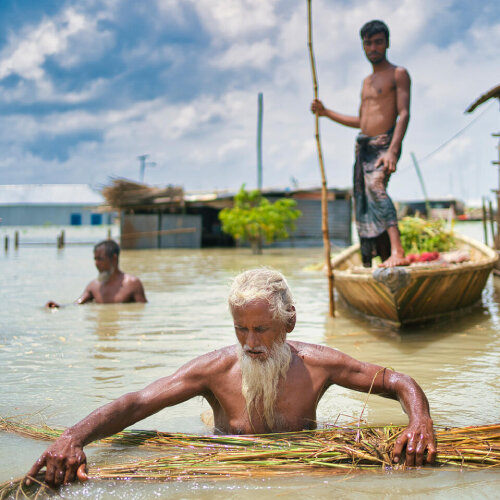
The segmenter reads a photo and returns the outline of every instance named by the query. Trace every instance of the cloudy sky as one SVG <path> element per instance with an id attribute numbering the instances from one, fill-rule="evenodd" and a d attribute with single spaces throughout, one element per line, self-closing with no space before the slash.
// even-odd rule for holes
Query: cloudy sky
<path id="1" fill-rule="evenodd" d="M 313 117 L 309 111 L 312 87 L 307 48 L 307 0 L 0 0 L 0 183 L 5 184 L 40 183 L 86 183 L 102 187 L 113 175 L 139 180 L 139 155 L 148 154 L 145 182 L 158 185 L 175 184 L 190 190 L 256 187 L 256 148 L 257 94 L 264 93 L 263 165 L 265 187 L 320 186 Z M 421 191 L 409 152 L 419 158 L 430 197 L 453 195 L 466 200 L 479 199 L 499 184 L 497 168 L 490 163 L 497 158 L 496 143 L 490 133 L 500 131 L 499 100 L 488 101 L 470 115 L 463 112 L 477 97 L 500 83 L 500 9 L 496 0 L 313 0 L 314 42 L 321 97 L 329 107 L 348 114 L 357 114 L 362 79 L 371 69 L 363 54 L 358 32 L 362 23 L 375 18 L 383 19 L 391 29 L 391 47 L 387 56 L 393 63 L 407 67 L 412 79 L 411 120 L 398 170 L 391 181 L 390 192 L 395 199 L 421 198 Z M 321 133 L 329 186 L 351 187 L 353 146 L 357 131 L 322 120 Z"/>

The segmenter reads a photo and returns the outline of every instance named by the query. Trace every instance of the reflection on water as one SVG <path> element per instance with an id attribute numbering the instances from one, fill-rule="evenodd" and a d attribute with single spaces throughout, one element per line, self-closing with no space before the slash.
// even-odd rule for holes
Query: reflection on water
<path id="1" fill-rule="evenodd" d="M 284 249 L 268 251 L 262 256 L 253 256 L 246 250 L 168 250 L 124 251 L 121 259 L 122 269 L 142 277 L 150 303 L 146 304 L 71 306 L 72 302 L 95 275 L 91 246 L 74 246 L 58 251 L 53 247 L 26 247 L 0 255 L 3 302 L 0 311 L 0 361 L 2 369 L 1 416 L 28 415 L 37 423 L 42 419 L 53 425 L 70 425 L 107 401 L 168 374 L 193 357 L 235 341 L 226 301 L 229 281 L 239 270 L 264 264 L 282 270 L 288 278 L 297 302 L 298 324 L 290 338 L 329 345 L 358 358 L 403 371 L 417 379 L 428 395 L 435 423 L 442 426 L 487 424 L 500 421 L 500 389 L 497 383 L 500 367 L 500 327 L 499 322 L 500 280 L 490 278 L 481 303 L 461 317 L 399 332 L 377 323 L 369 323 L 339 306 L 336 319 L 328 318 L 326 282 L 322 273 L 305 271 L 305 266 L 323 259 L 322 249 Z M 367 498 L 374 495 L 397 499 L 406 494 L 445 496 L 453 490 L 453 498 L 469 498 L 481 491 L 486 497 L 499 489 L 500 474 L 425 470 L 401 474 L 356 474 L 345 477 L 310 478 L 180 483 L 165 485 L 124 485 L 120 483 L 94 483 L 65 489 L 65 497 L 134 498 L 201 496 L 249 497 L 257 493 L 271 497 L 303 492 L 311 498 L 322 498 L 334 487 L 341 497 Z M 179 406 L 165 410 L 141 423 L 138 427 L 187 432 L 207 433 L 199 415 L 208 407 L 202 400 L 196 399 Z M 46 444 L 0 433 L 1 480 L 22 474 L 43 450 Z M 349 420 L 358 417 L 367 396 L 339 388 L 330 388 L 319 405 L 319 421 Z M 372 424 L 403 423 L 407 420 L 397 403 L 371 396 L 364 417 Z M 119 459 L 120 450 L 89 449 L 90 463 Z M 42 307 L 49 298 L 69 305 L 51 312 Z"/>

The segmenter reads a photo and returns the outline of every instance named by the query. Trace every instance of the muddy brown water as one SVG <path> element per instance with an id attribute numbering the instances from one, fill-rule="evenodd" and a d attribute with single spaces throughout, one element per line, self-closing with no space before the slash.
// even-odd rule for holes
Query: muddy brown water
<path id="1" fill-rule="evenodd" d="M 245 249 L 164 250 L 124 251 L 121 260 L 122 269 L 142 277 L 149 301 L 147 305 L 70 305 L 57 311 L 47 311 L 42 306 L 49 298 L 69 305 L 95 273 L 90 245 L 77 245 L 58 250 L 53 246 L 25 246 L 0 254 L 0 277 L 2 300 L 0 308 L 0 357 L 1 377 L 0 416 L 20 415 L 34 422 L 68 426 L 109 400 L 168 374 L 193 357 L 236 341 L 226 303 L 229 280 L 240 270 L 261 265 L 273 266 L 286 274 L 297 302 L 298 324 L 290 338 L 332 346 L 358 358 L 406 372 L 417 380 L 429 398 L 434 422 L 441 426 L 460 426 L 499 423 L 500 419 L 500 279 L 491 277 L 483 293 L 482 302 L 463 315 L 401 332 L 363 319 L 340 307 L 334 320 L 328 318 L 326 280 L 321 272 L 307 270 L 307 266 L 323 259 L 322 249 L 274 249 L 254 257 Z M 277 498 L 292 494 L 316 498 L 404 498 L 498 498 L 500 471 L 447 471 L 426 468 L 407 472 L 386 471 L 312 477 L 159 483 L 91 482 L 62 489 L 64 498 L 210 498 L 221 495 L 225 498 Z M 199 416 L 209 406 L 201 398 L 164 410 L 134 427 L 204 434 L 209 433 Z M 24 474 L 47 444 L 0 432 L 0 482 Z M 365 395 L 339 388 L 330 388 L 318 405 L 319 422 L 351 421 L 359 416 L 365 401 Z M 371 424 L 405 424 L 406 418 L 398 403 L 372 396 L 362 416 Z M 99 448 L 87 450 L 90 464 L 117 462 L 131 450 Z M 106 234 L 103 229 L 88 229 L 78 234 L 82 241 L 96 241 Z M 474 226 L 464 233 L 477 237 L 478 228 Z"/>

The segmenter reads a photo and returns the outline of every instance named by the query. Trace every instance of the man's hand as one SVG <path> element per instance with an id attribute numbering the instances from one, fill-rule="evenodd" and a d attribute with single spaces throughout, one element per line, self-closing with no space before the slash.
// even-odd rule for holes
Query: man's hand
<path id="1" fill-rule="evenodd" d="M 432 419 L 428 418 L 427 420 L 410 424 L 397 439 L 393 451 L 393 460 L 396 464 L 400 462 L 403 449 L 406 445 L 406 465 L 411 467 L 424 465 L 425 452 L 427 451 L 426 463 L 433 463 L 436 456 L 436 445 L 434 436 Z"/>
<path id="2" fill-rule="evenodd" d="M 317 112 L 318 116 L 324 116 L 325 112 L 325 108 L 323 104 L 320 100 L 316 99 L 314 99 L 311 104 L 311 109 L 312 113 L 316 114 Z"/>
<path id="3" fill-rule="evenodd" d="M 60 486 L 64 484 L 68 484 L 78 478 L 81 482 L 88 479 L 86 472 L 86 457 L 83 451 L 83 447 L 73 442 L 72 438 L 63 434 L 60 438 L 53 443 L 41 456 L 35 463 L 27 474 L 25 482 L 28 485 L 32 483 L 30 477 L 34 478 L 43 467 L 46 467 L 45 478 L 45 482 L 52 486 Z"/>
<path id="4" fill-rule="evenodd" d="M 57 303 L 53 301 L 48 301 L 45 305 L 46 308 L 55 309 L 60 307 L 61 306 Z"/>
<path id="5" fill-rule="evenodd" d="M 398 159 L 397 155 L 389 151 L 387 151 L 380 156 L 377 160 L 375 164 L 375 169 L 382 165 L 387 175 L 390 175 L 396 171 L 396 168 Z"/>

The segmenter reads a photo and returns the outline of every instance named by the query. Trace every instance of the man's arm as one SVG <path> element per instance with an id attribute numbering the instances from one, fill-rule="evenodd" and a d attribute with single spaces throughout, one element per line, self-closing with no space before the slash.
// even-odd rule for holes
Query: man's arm
<path id="1" fill-rule="evenodd" d="M 387 152 L 379 157 L 375 165 L 377 167 L 382 164 L 389 175 L 396 171 L 396 166 L 400 156 L 402 147 L 402 143 L 408 126 L 410 115 L 409 109 L 410 105 L 410 92 L 411 82 L 410 77 L 405 68 L 397 67 L 394 72 L 396 88 L 396 102 L 398 117 L 391 142 Z"/>
<path id="2" fill-rule="evenodd" d="M 332 110 L 326 108 L 320 100 L 314 99 L 311 105 L 311 111 L 319 116 L 325 116 L 334 121 L 338 123 L 349 127 L 356 128 L 360 128 L 360 117 L 353 116 L 341 114 Z"/>
<path id="3" fill-rule="evenodd" d="M 92 285 L 93 281 L 87 285 L 87 286 L 81 296 L 74 301 L 75 304 L 84 304 L 93 300 L 94 298 L 93 294 L 91 290 Z"/>
<path id="4" fill-rule="evenodd" d="M 141 303 L 147 303 L 147 297 L 146 299 L 144 288 L 142 283 L 139 278 L 135 278 L 134 288 L 133 292 L 133 296 L 134 302 Z"/>
<path id="5" fill-rule="evenodd" d="M 424 464 L 425 452 L 427 451 L 426 463 L 431 463 L 435 460 L 436 450 L 433 427 L 428 401 L 422 389 L 411 377 L 401 373 L 369 363 L 364 363 L 338 351 L 334 351 L 328 358 L 329 383 L 364 392 L 369 392 L 393 399 L 398 400 L 410 419 L 407 427 L 397 440 L 393 452 L 393 459 L 396 464 L 401 460 L 401 454 L 406 445 L 406 465 L 411 466 L 419 466 Z"/>
<path id="6" fill-rule="evenodd" d="M 91 291 L 91 282 L 86 288 L 80 297 L 75 300 L 73 304 L 83 304 L 93 300 L 93 295 Z M 46 308 L 55 309 L 59 308 L 62 306 L 60 304 L 53 301 L 48 301 L 45 305 Z"/>
<path id="7" fill-rule="evenodd" d="M 85 467 L 86 459 L 83 447 L 91 442 L 116 433 L 133 424 L 157 412 L 166 407 L 178 404 L 195 396 L 202 395 L 207 391 L 206 381 L 210 374 L 210 366 L 213 361 L 213 355 L 204 355 L 188 363 L 182 367 L 173 375 L 159 379 L 140 391 L 129 393 L 99 408 L 72 427 L 67 429 L 40 457 L 28 472 L 27 476 L 34 477 L 42 468 L 46 466 L 45 481 L 49 484 L 58 486 L 75 480 L 77 473 L 81 479 L 82 466 Z M 31 480 L 28 478 L 25 483 L 30 484 Z"/>

